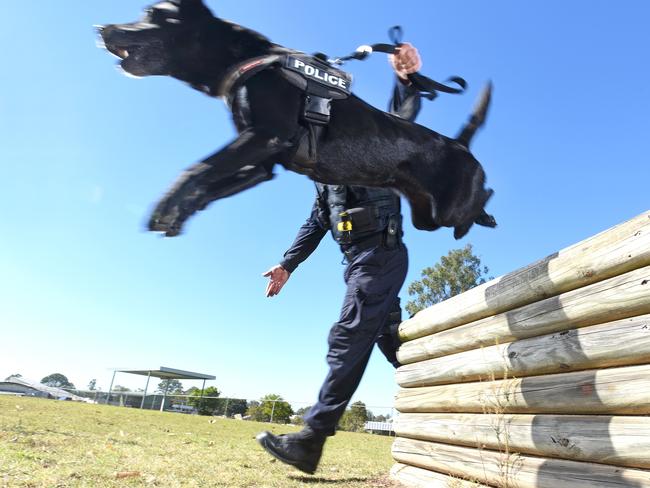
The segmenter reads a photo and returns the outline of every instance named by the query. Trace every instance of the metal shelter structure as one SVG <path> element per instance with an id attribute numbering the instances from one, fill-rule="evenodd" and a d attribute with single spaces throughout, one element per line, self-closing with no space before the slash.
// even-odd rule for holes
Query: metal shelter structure
<path id="1" fill-rule="evenodd" d="M 117 369 L 113 370 L 113 374 L 108 393 L 106 403 L 108 404 L 111 395 L 115 377 L 118 372 L 123 373 L 147 376 L 147 379 L 140 407 L 142 409 L 144 405 L 151 376 L 163 380 L 167 379 L 190 380 L 203 380 L 201 391 L 200 399 L 202 399 L 204 393 L 206 380 L 215 380 L 217 376 L 186 371 L 162 366 L 154 369 L 139 369 L 135 370 L 129 369 Z M 163 394 L 163 398 L 161 404 L 160 411 L 163 412 L 167 393 L 167 386 Z"/>

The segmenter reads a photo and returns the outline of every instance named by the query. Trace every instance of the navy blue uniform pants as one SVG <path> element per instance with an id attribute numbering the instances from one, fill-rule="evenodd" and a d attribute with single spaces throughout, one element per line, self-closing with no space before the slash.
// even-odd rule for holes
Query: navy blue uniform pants
<path id="1" fill-rule="evenodd" d="M 338 423 L 360 382 L 375 344 L 379 344 L 380 348 L 390 362 L 397 366 L 395 354 L 397 346 L 396 338 L 389 319 L 399 307 L 398 294 L 405 279 L 408 265 L 408 255 L 406 249 L 402 244 L 393 249 L 375 248 L 363 251 L 351 259 L 345 271 L 344 276 L 347 288 L 339 320 L 332 326 L 328 339 L 329 348 L 327 356 L 329 371 L 320 391 L 318 401 L 305 416 L 305 422 L 313 429 L 333 435 Z"/>

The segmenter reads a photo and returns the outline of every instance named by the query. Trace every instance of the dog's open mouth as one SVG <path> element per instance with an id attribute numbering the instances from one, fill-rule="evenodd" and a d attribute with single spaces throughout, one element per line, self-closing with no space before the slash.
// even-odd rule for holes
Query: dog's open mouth
<path id="1" fill-rule="evenodd" d="M 118 58 L 122 60 L 126 60 L 130 54 L 133 54 L 136 49 L 134 47 L 128 46 L 105 45 L 106 49 L 112 54 Z"/>
<path id="2" fill-rule="evenodd" d="M 140 77 L 151 74 L 147 64 L 142 59 L 144 53 L 146 53 L 146 49 L 144 46 L 119 44 L 114 44 L 110 45 L 106 44 L 106 49 L 118 59 L 118 65 L 125 74 Z"/>
<path id="3" fill-rule="evenodd" d="M 134 35 L 137 31 L 133 30 L 128 30 L 111 25 L 109 26 L 98 26 L 98 30 L 100 35 L 100 39 L 99 44 L 116 57 L 123 61 L 130 57 L 132 57 L 141 49 L 140 43 L 133 39 Z"/>
<path id="4" fill-rule="evenodd" d="M 145 50 L 142 46 L 130 45 L 106 45 L 106 49 L 113 55 L 118 58 L 117 65 L 122 72 L 128 76 L 141 77 L 151 74 L 146 63 L 143 63 L 142 56 Z"/>
<path id="5" fill-rule="evenodd" d="M 120 59 L 125 59 L 129 54 L 128 47 L 124 46 L 119 46 L 112 40 L 107 40 L 106 34 L 106 30 L 107 26 L 101 25 L 95 25 L 98 35 L 96 42 L 97 46 L 100 48 L 106 49 L 108 52 Z"/>
<path id="6" fill-rule="evenodd" d="M 137 47 L 130 46 L 126 47 L 111 46 L 107 46 L 107 50 L 117 58 L 118 58 L 117 64 L 120 70 L 126 74 L 138 77 L 143 75 L 139 72 L 137 59 L 138 59 L 137 53 L 138 51 Z"/>
<path id="7" fill-rule="evenodd" d="M 147 32 L 143 35 L 136 31 L 123 31 L 113 28 L 102 31 L 103 47 L 109 52 L 120 60 L 118 64 L 125 73 L 138 77 L 153 75 L 162 75 L 168 72 L 165 52 L 162 40 L 153 37 Z"/>

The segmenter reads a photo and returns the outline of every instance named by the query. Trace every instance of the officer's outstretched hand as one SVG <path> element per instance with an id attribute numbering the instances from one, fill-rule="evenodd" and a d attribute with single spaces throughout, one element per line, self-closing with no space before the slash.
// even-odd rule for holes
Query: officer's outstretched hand
<path id="1" fill-rule="evenodd" d="M 281 290 L 284 285 L 288 280 L 290 276 L 290 273 L 280 265 L 276 265 L 264 273 L 263 272 L 262 276 L 271 278 L 266 288 L 266 297 L 272 297 L 278 294 Z"/>
<path id="2" fill-rule="evenodd" d="M 397 75 L 399 77 L 406 81 L 408 75 L 416 72 L 420 70 L 422 66 L 422 62 L 418 50 L 412 44 L 405 42 L 399 46 L 394 54 L 389 55 L 389 61 Z"/>

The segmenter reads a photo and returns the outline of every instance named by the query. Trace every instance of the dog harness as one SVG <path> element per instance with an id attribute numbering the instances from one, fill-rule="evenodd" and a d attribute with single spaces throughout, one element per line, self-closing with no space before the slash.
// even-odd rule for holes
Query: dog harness
<path id="1" fill-rule="evenodd" d="M 351 93 L 352 75 L 329 64 L 325 55 L 317 54 L 313 56 L 279 47 L 279 52 L 246 60 L 234 66 L 227 74 L 219 89 L 219 95 L 223 97 L 228 107 L 232 110 L 234 101 L 239 97 L 245 96 L 244 85 L 251 77 L 267 69 L 274 69 L 285 79 L 303 92 L 303 104 L 300 128 L 292 140 L 294 151 L 292 158 L 295 163 L 308 167 L 315 166 L 317 151 L 317 141 L 322 130 L 330 121 L 331 100 L 346 99 Z"/>
<path id="2" fill-rule="evenodd" d="M 233 67 L 225 77 L 218 94 L 223 97 L 230 108 L 237 92 L 251 77 L 266 69 L 275 69 L 289 82 L 305 93 L 305 102 L 302 117 L 306 122 L 325 125 L 329 122 L 330 104 L 332 99 L 346 99 L 351 93 L 352 75 L 328 64 L 323 55 L 310 56 L 296 51 L 285 50 L 284 52 L 262 56 L 246 60 Z"/>

